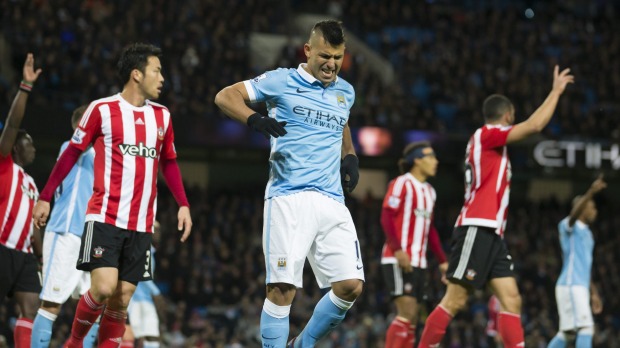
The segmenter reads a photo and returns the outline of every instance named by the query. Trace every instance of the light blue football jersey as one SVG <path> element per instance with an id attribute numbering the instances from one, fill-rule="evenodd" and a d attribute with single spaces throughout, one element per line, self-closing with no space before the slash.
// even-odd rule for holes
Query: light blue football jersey
<path id="1" fill-rule="evenodd" d="M 84 227 L 87 205 L 93 191 L 94 173 L 94 151 L 91 146 L 80 156 L 77 162 L 55 192 L 55 199 L 54 204 L 48 224 L 45 231 L 65 234 L 68 232 L 81 237 Z M 60 155 L 65 150 L 69 143 L 67 140 L 61 147 Z"/>
<path id="2" fill-rule="evenodd" d="M 296 69 L 279 69 L 267 72 L 251 80 L 243 81 L 252 102 L 265 102 L 268 112 L 268 116 L 288 123 L 285 127 L 287 134 L 278 138 L 271 138 L 270 168 L 269 179 L 266 189 L 265 198 L 287 195 L 303 191 L 317 191 L 343 203 L 344 199 L 340 177 L 340 168 L 343 129 L 349 118 L 350 109 L 354 103 L 355 95 L 353 87 L 343 79 L 338 78 L 327 87 L 303 69 L 303 64 Z"/>
<path id="3" fill-rule="evenodd" d="M 582 222 L 577 220 L 573 226 L 569 227 L 568 222 L 569 218 L 567 217 L 558 224 L 559 235 L 563 258 L 563 263 L 561 273 L 556 284 L 565 286 L 576 285 L 584 286 L 589 289 L 591 278 L 591 270 L 593 259 L 594 240 L 589 226 Z"/>

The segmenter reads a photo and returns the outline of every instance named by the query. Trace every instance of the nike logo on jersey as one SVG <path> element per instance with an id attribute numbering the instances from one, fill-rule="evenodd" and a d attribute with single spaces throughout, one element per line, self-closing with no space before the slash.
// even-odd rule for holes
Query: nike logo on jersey
<path id="1" fill-rule="evenodd" d="M 300 94 L 310 92 L 309 90 L 303 90 L 299 88 L 297 88 L 296 92 Z"/>
<path id="2" fill-rule="evenodd" d="M 261 334 L 262 338 L 265 339 L 274 340 L 279 338 L 282 336 L 272 337 L 267 337 L 263 334 Z"/>
<path id="3" fill-rule="evenodd" d="M 356 266 L 357 270 L 359 270 L 363 269 L 363 265 L 359 266 Z"/>

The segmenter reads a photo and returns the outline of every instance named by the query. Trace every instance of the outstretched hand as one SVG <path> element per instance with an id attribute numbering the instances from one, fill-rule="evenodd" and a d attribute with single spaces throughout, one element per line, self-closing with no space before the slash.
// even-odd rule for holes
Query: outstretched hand
<path id="1" fill-rule="evenodd" d="M 570 68 L 563 69 L 560 73 L 559 69 L 559 65 L 555 65 L 554 69 L 554 73 L 553 90 L 560 92 L 558 93 L 563 93 L 567 84 L 570 83 L 574 83 L 574 76 L 569 74 L 570 72 Z"/>
<path id="2" fill-rule="evenodd" d="M 34 67 L 34 57 L 32 53 L 28 53 L 24 64 L 23 71 L 23 80 L 26 82 L 30 83 L 34 83 L 38 78 L 42 71 L 40 68 L 35 70 Z"/>

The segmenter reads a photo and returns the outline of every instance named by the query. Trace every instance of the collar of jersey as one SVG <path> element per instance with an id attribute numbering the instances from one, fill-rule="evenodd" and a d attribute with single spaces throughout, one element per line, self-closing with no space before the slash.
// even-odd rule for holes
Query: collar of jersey
<path id="1" fill-rule="evenodd" d="M 144 111 L 148 106 L 150 101 L 148 99 L 146 100 L 144 105 L 140 107 L 138 107 L 130 103 L 122 97 L 121 93 L 118 93 L 117 95 L 120 102 L 135 111 Z"/>
<path id="2" fill-rule="evenodd" d="M 297 70 L 301 77 L 308 82 L 308 83 L 313 84 L 316 82 L 323 87 L 322 83 L 321 83 L 313 76 L 304 69 L 304 66 L 308 65 L 306 63 L 302 63 L 298 66 Z M 339 78 L 337 75 L 336 78 L 328 87 L 332 86 L 338 83 Z"/>

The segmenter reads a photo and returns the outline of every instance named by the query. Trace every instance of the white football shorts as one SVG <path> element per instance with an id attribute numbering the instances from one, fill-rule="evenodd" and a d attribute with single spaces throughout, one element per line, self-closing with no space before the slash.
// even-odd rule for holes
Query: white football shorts
<path id="1" fill-rule="evenodd" d="M 590 304 L 590 293 L 588 288 L 583 286 L 574 286 L 556 286 L 555 291 L 559 317 L 559 327 L 560 331 L 564 331 L 575 330 L 579 328 L 590 327 L 594 326 L 591 307 Z"/>
<path id="2" fill-rule="evenodd" d="M 153 337 L 159 337 L 160 333 L 159 328 L 159 320 L 156 308 L 153 302 L 136 302 L 132 301 L 128 309 L 129 322 L 134 334 L 134 338 Z"/>
<path id="3" fill-rule="evenodd" d="M 334 282 L 350 279 L 364 280 L 363 266 L 359 243 L 350 213 L 345 205 L 323 194 L 313 191 L 304 191 L 298 193 L 266 199 L 264 210 L 263 243 L 266 267 L 266 283 L 283 283 L 292 284 L 299 288 L 302 288 L 303 268 L 307 257 L 320 288 L 327 288 Z"/>
<path id="4" fill-rule="evenodd" d="M 41 300 L 62 304 L 71 296 L 77 299 L 87 291 L 90 287 L 90 274 L 76 269 L 76 264 L 78 260 L 81 238 L 71 233 L 67 233 L 61 234 L 53 232 L 45 232 L 43 242 L 43 256 L 42 275 L 43 285 L 42 290 L 39 296 Z"/>

